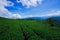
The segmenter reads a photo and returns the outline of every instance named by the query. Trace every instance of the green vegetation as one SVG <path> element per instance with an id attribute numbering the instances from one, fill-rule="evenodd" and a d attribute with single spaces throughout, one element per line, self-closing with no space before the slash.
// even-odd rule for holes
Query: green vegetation
<path id="1" fill-rule="evenodd" d="M 10 19 L 0 18 L 0 40 L 60 40 L 60 28 L 56 26 L 51 26 L 48 22 L 44 21 L 30 20 L 24 20 Z M 51 21 L 50 20 L 50 22 L 51 22 Z"/>

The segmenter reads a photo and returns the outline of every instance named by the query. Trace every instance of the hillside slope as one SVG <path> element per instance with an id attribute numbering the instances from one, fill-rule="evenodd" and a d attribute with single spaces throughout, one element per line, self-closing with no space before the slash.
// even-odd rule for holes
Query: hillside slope
<path id="1" fill-rule="evenodd" d="M 10 19 L 0 18 L 0 40 L 60 40 L 60 28 L 51 26 L 46 22 L 39 21 L 33 20 L 22 20 Z"/>

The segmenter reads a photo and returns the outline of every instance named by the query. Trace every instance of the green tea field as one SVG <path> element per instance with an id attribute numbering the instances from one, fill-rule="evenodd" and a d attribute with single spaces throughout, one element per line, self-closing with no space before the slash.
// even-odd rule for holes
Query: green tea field
<path id="1" fill-rule="evenodd" d="M 55 26 L 51 26 L 46 22 L 39 21 L 35 20 L 26 20 L 12 19 L 0 18 L 0 40 L 60 40 L 60 28 Z"/>

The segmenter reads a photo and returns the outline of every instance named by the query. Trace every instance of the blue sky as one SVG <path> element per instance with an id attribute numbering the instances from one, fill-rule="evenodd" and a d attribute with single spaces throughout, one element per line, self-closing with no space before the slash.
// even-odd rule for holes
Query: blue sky
<path id="1" fill-rule="evenodd" d="M 47 17 L 56 16 L 60 16 L 60 0 L 0 0 L 0 15 L 1 17 L 12 18 L 19 18 L 32 17 Z"/>

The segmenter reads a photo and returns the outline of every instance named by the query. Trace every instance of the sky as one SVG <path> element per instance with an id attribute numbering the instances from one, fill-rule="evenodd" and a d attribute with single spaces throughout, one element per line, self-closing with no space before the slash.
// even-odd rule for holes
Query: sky
<path id="1" fill-rule="evenodd" d="M 56 16 L 60 16 L 60 0 L 0 0 L 0 17 L 13 18 L 21 18 L 34 17 L 49 17 Z"/>

